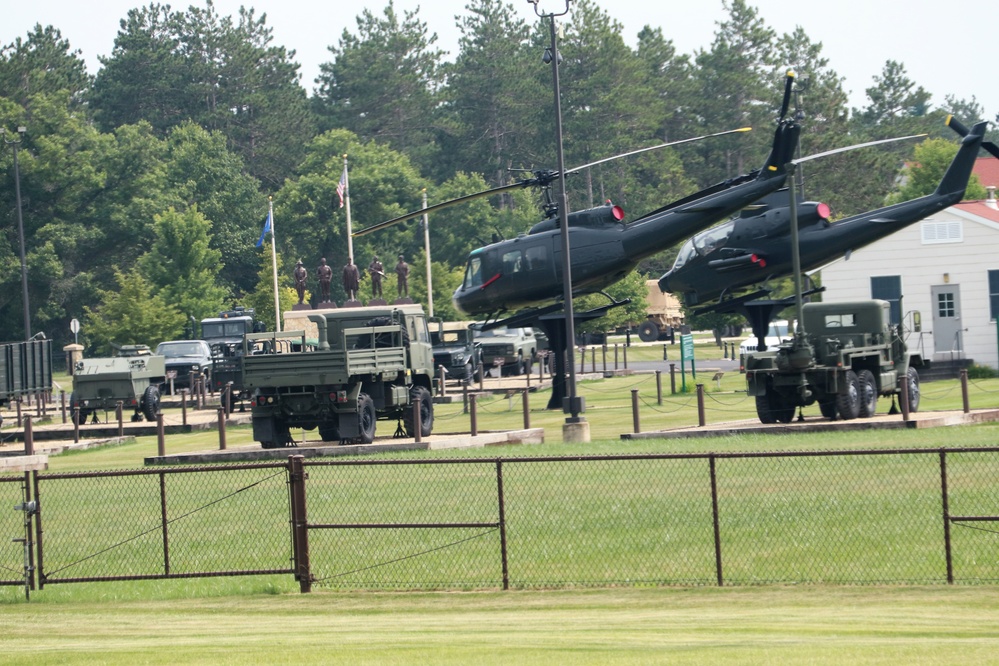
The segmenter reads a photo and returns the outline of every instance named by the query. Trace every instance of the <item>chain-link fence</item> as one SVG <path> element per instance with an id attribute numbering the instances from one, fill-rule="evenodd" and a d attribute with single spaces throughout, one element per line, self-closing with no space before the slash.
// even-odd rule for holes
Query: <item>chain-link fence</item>
<path id="1" fill-rule="evenodd" d="M 306 591 L 313 584 L 350 589 L 487 589 L 638 585 L 738 585 L 776 583 L 978 583 L 999 581 L 999 448 L 405 460 L 349 460 L 307 461 L 295 456 L 288 463 L 73 474 L 34 473 L 32 489 L 19 478 L 0 478 L 0 498 L 15 504 L 30 489 L 38 501 L 33 543 L 39 583 L 260 574 L 294 574 Z M 23 585 L 23 548 L 2 551 L 0 579 Z M 3 534 L 24 534 L 22 512 L 0 512 Z"/>

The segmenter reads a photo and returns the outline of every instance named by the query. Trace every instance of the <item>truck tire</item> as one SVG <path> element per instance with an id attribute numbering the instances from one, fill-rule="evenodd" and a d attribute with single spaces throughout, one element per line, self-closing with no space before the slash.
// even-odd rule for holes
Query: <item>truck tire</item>
<path id="1" fill-rule="evenodd" d="M 365 393 L 360 393 L 358 397 L 358 415 L 359 435 L 357 439 L 361 443 L 366 444 L 373 443 L 375 436 L 377 415 L 376 414 L 374 403 L 371 397 Z"/>
<path id="2" fill-rule="evenodd" d="M 638 330 L 639 338 L 644 342 L 654 342 L 658 340 L 660 332 L 657 324 L 651 320 L 646 320 L 639 326 Z"/>
<path id="3" fill-rule="evenodd" d="M 820 400 L 819 403 L 820 411 L 823 417 L 833 420 L 837 419 L 836 402 L 835 398 Z"/>
<path id="4" fill-rule="evenodd" d="M 160 393 L 158 387 L 154 385 L 149 385 L 144 391 L 141 401 L 140 408 L 147 421 L 156 421 L 156 417 L 160 409 Z"/>
<path id="5" fill-rule="evenodd" d="M 852 369 L 845 372 L 844 380 L 847 390 L 838 394 L 836 403 L 839 416 L 845 420 L 849 420 L 857 418 L 860 412 L 860 393 L 859 380 L 857 375 Z"/>
<path id="6" fill-rule="evenodd" d="M 920 400 L 920 382 L 917 370 L 910 365 L 907 370 L 905 379 L 908 383 L 908 395 L 909 411 L 914 412 L 918 411 Z"/>
<path id="7" fill-rule="evenodd" d="M 859 418 L 868 418 L 873 417 L 876 413 L 876 409 L 878 396 L 878 392 L 874 375 L 870 370 L 864 369 L 858 373 L 859 403 Z"/>
<path id="8" fill-rule="evenodd" d="M 404 413 L 403 421 L 406 434 L 410 437 L 414 437 L 416 432 L 412 406 L 418 398 L 420 401 L 420 414 L 421 426 L 420 431 L 421 437 L 426 437 L 431 435 L 433 426 L 433 403 L 431 394 L 424 386 L 414 386 L 410 392 L 410 399 L 411 403 Z"/>
<path id="9" fill-rule="evenodd" d="M 768 388 L 765 394 L 756 396 L 756 402 L 757 414 L 763 424 L 784 423 L 790 423 L 794 416 L 795 406 L 787 402 L 782 395 Z"/>

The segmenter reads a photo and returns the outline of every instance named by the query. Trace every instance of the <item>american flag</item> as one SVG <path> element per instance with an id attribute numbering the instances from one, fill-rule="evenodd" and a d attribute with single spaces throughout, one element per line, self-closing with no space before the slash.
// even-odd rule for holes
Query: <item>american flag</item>
<path id="1" fill-rule="evenodd" d="M 344 205 L 345 196 L 347 189 L 347 168 L 345 163 L 342 175 L 336 188 L 337 193 L 339 197 L 341 209 Z"/>

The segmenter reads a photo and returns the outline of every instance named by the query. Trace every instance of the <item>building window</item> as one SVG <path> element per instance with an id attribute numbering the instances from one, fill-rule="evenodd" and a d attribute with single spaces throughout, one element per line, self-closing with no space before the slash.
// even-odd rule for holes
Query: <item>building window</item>
<path id="1" fill-rule="evenodd" d="M 871 288 L 871 298 L 884 300 L 890 303 L 890 319 L 891 323 L 896 325 L 900 323 L 902 315 L 901 308 L 902 289 L 901 286 L 901 276 L 875 276 L 870 278 Z"/>
<path id="2" fill-rule="evenodd" d="M 990 304 L 990 316 L 993 321 L 999 318 L 999 270 L 988 270 L 988 277 Z"/>
<path id="3" fill-rule="evenodd" d="M 922 244 L 958 243 L 963 241 L 963 227 L 961 221 L 930 221 L 921 222 L 921 228 Z"/>
<path id="4" fill-rule="evenodd" d="M 951 292 L 938 293 L 938 316 L 942 318 L 952 318 L 956 316 L 954 294 Z"/>

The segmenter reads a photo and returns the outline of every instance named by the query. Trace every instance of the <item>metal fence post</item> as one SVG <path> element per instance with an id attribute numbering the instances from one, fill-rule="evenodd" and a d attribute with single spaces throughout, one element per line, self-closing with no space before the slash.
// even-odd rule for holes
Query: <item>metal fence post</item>
<path id="1" fill-rule="evenodd" d="M 505 516 L 505 504 L 503 482 L 503 461 L 500 459 L 496 459 L 499 522 L 503 586 L 504 591 L 509 589 L 509 578 Z"/>
<path id="2" fill-rule="evenodd" d="M 470 433 L 473 437 L 478 434 L 477 415 L 477 403 L 476 394 L 471 394 L 469 397 L 470 425 Z"/>
<path id="3" fill-rule="evenodd" d="M 700 384 L 696 384 L 697 405 L 698 413 L 698 424 L 702 427 L 706 425 L 704 398 L 704 385 L 699 383 Z"/>
<path id="4" fill-rule="evenodd" d="M 292 525 L 292 534 L 295 578 L 300 584 L 300 592 L 305 593 L 311 592 L 312 577 L 310 569 L 310 564 L 305 483 L 307 479 L 303 465 L 304 457 L 300 455 L 289 456 L 289 478 L 291 501 Z"/>
<path id="5" fill-rule="evenodd" d="M 963 404 L 963 412 L 966 414 L 970 412 L 970 407 L 968 389 L 968 372 L 966 368 L 962 368 L 960 371 L 960 377 L 962 394 Z"/>
<path id="6" fill-rule="evenodd" d="M 633 416 L 633 432 L 637 433 L 641 432 L 639 414 L 638 389 L 631 389 L 632 414 Z"/>
<path id="7" fill-rule="evenodd" d="M 939 453 L 941 481 L 942 510 L 943 516 L 946 569 L 947 581 L 949 585 L 954 583 L 953 571 L 952 550 L 950 524 L 947 474 L 946 459 L 946 450 L 941 449 Z"/>
<path id="8" fill-rule="evenodd" d="M 710 477 L 713 515 L 713 526 L 717 582 L 718 586 L 723 586 L 723 574 L 720 531 L 720 525 L 718 503 L 716 462 L 716 456 L 710 453 L 709 458 Z"/>
<path id="9" fill-rule="evenodd" d="M 225 450 L 227 446 L 226 437 L 226 427 L 225 412 L 224 408 L 220 406 L 217 411 L 218 415 L 219 445 L 219 450 Z"/>
<path id="10" fill-rule="evenodd" d="M 181 397 L 182 415 L 182 425 L 185 426 L 187 425 L 187 393 L 188 393 L 186 389 L 181 389 L 180 393 Z"/>
<path id="11" fill-rule="evenodd" d="M 675 395 L 676 393 L 675 363 L 669 363 L 670 375 L 671 395 Z"/>
<path id="12" fill-rule="evenodd" d="M 123 405 L 122 401 L 118 401 L 116 405 L 116 416 L 118 427 L 118 437 L 122 439 L 124 435 L 123 420 Z"/>
<path id="13" fill-rule="evenodd" d="M 165 438 L 164 417 L 161 411 L 156 414 L 157 428 L 157 437 L 158 455 L 161 457 L 165 456 Z"/>
<path id="14" fill-rule="evenodd" d="M 61 419 L 63 424 L 67 423 L 66 395 L 65 391 L 60 391 L 60 399 Z"/>
<path id="15" fill-rule="evenodd" d="M 663 403 L 662 385 L 661 370 L 656 370 L 655 373 L 656 378 L 657 396 L 657 404 L 661 406 Z"/>
<path id="16" fill-rule="evenodd" d="M 25 416 L 23 420 L 23 431 L 25 454 L 26 456 L 30 456 L 34 455 L 33 431 L 32 420 L 30 416 Z"/>
<path id="17" fill-rule="evenodd" d="M 530 420 L 529 397 L 529 391 L 524 391 L 522 395 L 523 415 L 523 422 L 525 430 L 530 428 Z"/>

